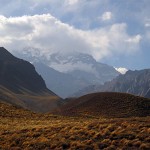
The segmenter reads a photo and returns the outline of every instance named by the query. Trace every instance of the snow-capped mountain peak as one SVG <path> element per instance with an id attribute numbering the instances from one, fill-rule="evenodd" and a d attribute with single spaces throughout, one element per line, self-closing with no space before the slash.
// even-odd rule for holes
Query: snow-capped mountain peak
<path id="1" fill-rule="evenodd" d="M 91 63 L 89 64 L 94 63 L 96 62 L 94 58 L 91 56 L 87 54 L 81 53 L 64 54 L 66 55 L 59 53 L 54 53 L 50 55 L 50 57 L 51 61 L 55 62 L 55 60 L 58 64 L 58 62 L 61 63 L 65 63 L 63 64 L 67 63 L 71 63 L 73 64 L 79 62 L 88 63 L 86 64 Z"/>
<path id="2" fill-rule="evenodd" d="M 87 72 L 91 72 L 96 73 L 95 67 L 94 66 L 96 63 L 95 59 L 91 56 L 87 54 L 79 53 L 70 54 L 66 55 L 58 53 L 55 53 L 50 56 L 49 64 L 48 65 L 58 71 L 63 72 L 71 72 L 77 70 L 81 70 Z"/>

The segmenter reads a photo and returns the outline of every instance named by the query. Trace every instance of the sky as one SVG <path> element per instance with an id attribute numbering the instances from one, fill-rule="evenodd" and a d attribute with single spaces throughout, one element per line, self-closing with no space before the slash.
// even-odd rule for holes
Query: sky
<path id="1" fill-rule="evenodd" d="M 136 69 L 141 69 L 150 68 L 150 0 L 43 0 L 0 0 L 0 45 L 11 51 L 15 50 L 22 51 L 27 47 L 31 47 L 40 49 L 41 53 L 45 55 L 56 52 L 60 52 L 65 54 L 77 52 L 86 53 L 92 55 L 96 60 L 113 66 L 121 70 L 125 70 L 124 68 L 135 70 Z"/>

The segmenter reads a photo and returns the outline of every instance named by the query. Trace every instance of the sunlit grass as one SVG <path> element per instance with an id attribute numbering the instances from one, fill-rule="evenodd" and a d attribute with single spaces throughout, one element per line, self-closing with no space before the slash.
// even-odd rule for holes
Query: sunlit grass
<path id="1" fill-rule="evenodd" d="M 83 150 L 87 149 L 91 150 L 100 149 L 112 149 L 116 150 L 117 148 L 122 149 L 138 149 L 149 150 L 150 146 L 150 117 L 132 118 L 109 119 L 103 118 L 85 117 L 66 117 L 53 115 L 49 114 L 45 114 L 45 115 L 33 113 L 29 111 L 14 107 L 3 104 L 1 104 L 0 107 L 0 149 L 21 149 L 19 150 L 25 149 L 29 150 L 42 149 L 54 149 L 58 150 L 65 149 L 79 149 Z"/>

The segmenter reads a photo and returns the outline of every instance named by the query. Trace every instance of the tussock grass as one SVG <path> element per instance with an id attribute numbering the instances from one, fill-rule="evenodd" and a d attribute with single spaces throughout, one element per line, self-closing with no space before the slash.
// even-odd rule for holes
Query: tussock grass
<path id="1" fill-rule="evenodd" d="M 113 119 L 97 118 L 92 118 L 72 117 L 68 117 L 56 116 L 49 114 L 45 114 L 45 115 L 33 113 L 27 110 L 25 110 L 10 105 L 0 104 L 0 138 L 0 149 L 16 149 L 37 150 L 46 149 L 44 150 L 54 149 L 59 150 L 68 149 L 72 150 L 76 149 L 87 150 L 103 149 L 108 150 L 125 149 L 135 149 L 150 150 L 150 117 L 141 117 Z"/>

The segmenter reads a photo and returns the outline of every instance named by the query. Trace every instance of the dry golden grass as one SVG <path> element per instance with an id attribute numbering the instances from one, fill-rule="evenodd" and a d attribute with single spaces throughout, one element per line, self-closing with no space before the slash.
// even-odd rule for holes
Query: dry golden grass
<path id="1" fill-rule="evenodd" d="M 15 149 L 22 150 L 22 149 L 29 150 L 43 150 L 41 149 L 49 150 L 53 149 L 60 150 L 66 149 L 75 150 L 73 149 L 80 150 L 95 150 L 99 149 L 112 150 L 121 149 L 125 150 L 129 149 L 133 149 L 150 150 L 150 117 L 136 118 L 111 119 L 99 118 L 64 117 L 47 114 L 44 115 L 40 114 L 36 114 L 26 110 L 7 105 L 1 103 L 0 106 L 0 149 L 5 150 Z"/>

